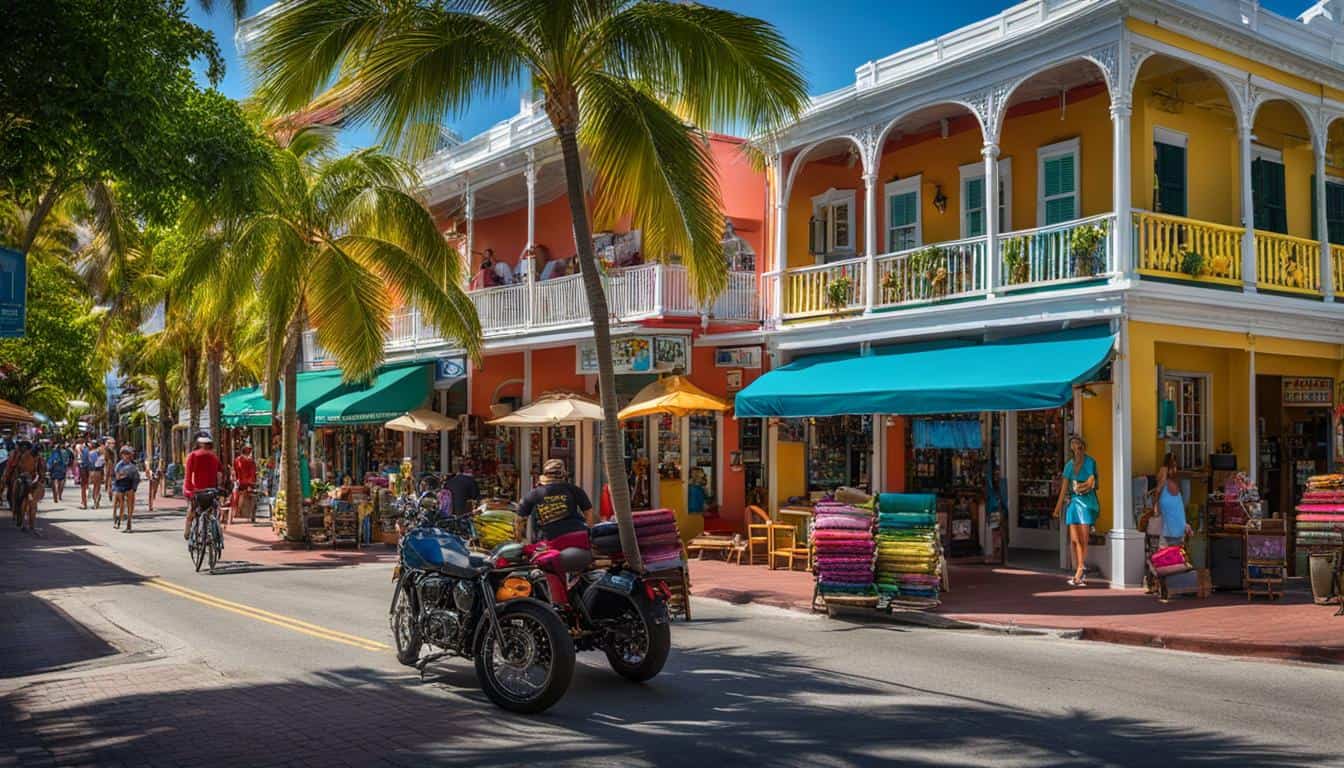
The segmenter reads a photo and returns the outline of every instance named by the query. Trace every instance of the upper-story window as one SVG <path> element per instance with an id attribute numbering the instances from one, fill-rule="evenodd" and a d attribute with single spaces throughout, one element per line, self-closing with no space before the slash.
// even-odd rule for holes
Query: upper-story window
<path id="1" fill-rule="evenodd" d="M 1327 177 L 1325 185 L 1325 205 L 1328 239 L 1331 244 L 1344 245 L 1344 179 L 1333 177 Z M 1316 210 L 1317 205 L 1314 179 L 1313 177 L 1312 194 L 1312 210 Z M 1316 217 L 1312 216 L 1312 238 L 1318 238 Z"/>
<path id="2" fill-rule="evenodd" d="M 1254 223 L 1255 229 L 1287 235 L 1285 173 L 1281 151 L 1261 146 L 1254 146 L 1253 151 L 1252 178 Z"/>
<path id="3" fill-rule="evenodd" d="M 893 252 L 913 248 L 922 244 L 922 228 L 920 198 L 921 175 L 910 177 L 890 182 L 885 185 L 886 217 L 886 234 L 887 252 Z"/>
<path id="4" fill-rule="evenodd" d="M 844 190 L 831 189 L 822 194 L 812 198 L 812 215 L 809 242 L 809 252 L 820 263 L 851 257 L 856 253 L 855 236 L 855 190 L 850 189 Z"/>
<path id="5" fill-rule="evenodd" d="M 985 164 L 981 162 L 960 166 L 962 202 L 961 237 L 965 238 L 982 236 L 986 233 L 985 210 Z M 1012 230 L 1011 215 L 1011 157 L 998 160 L 999 185 L 998 204 L 998 227 L 1000 232 Z"/>
<path id="6" fill-rule="evenodd" d="M 1080 209 L 1079 190 L 1079 142 L 1077 138 L 1038 148 L 1038 225 L 1045 226 L 1066 222 L 1078 218 Z"/>
<path id="7" fill-rule="evenodd" d="M 1156 212 L 1183 217 L 1187 216 L 1187 156 L 1188 136 L 1183 133 L 1154 126 L 1154 183 L 1152 209 Z"/>

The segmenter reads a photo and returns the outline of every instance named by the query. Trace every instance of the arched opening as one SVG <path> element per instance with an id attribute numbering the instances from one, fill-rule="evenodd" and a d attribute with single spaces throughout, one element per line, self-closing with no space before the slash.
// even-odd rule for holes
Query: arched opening
<path id="1" fill-rule="evenodd" d="M 1325 195 L 1323 201 L 1327 226 L 1327 239 L 1336 253 L 1344 253 L 1344 117 L 1330 122 L 1325 133 Z M 1339 262 L 1341 257 L 1334 257 L 1332 261 Z M 1339 281 L 1335 280 L 1335 287 L 1339 290 Z M 1341 268 L 1337 264 L 1336 273 Z"/>
<path id="2" fill-rule="evenodd" d="M 1263 103 L 1256 110 L 1253 123 L 1251 180 L 1252 192 L 1252 221 L 1255 228 L 1256 283 L 1264 289 L 1316 293 L 1320 286 L 1320 244 L 1317 236 L 1315 166 L 1315 152 L 1311 127 L 1298 107 L 1285 100 L 1275 99 Z"/>
<path id="3" fill-rule="evenodd" d="M 1137 224 L 1136 245 L 1139 272 L 1154 276 L 1210 280 L 1241 285 L 1241 180 L 1237 106 L 1218 77 L 1187 62 L 1164 55 L 1154 55 L 1144 60 L 1137 73 L 1132 95 L 1132 204 Z"/>
<path id="4" fill-rule="evenodd" d="M 857 142 L 849 137 L 838 137 L 819 142 L 798 152 L 787 164 L 787 191 L 788 211 L 787 234 L 788 251 L 785 267 L 796 268 L 852 259 L 864 252 L 863 171 L 862 152 Z"/>

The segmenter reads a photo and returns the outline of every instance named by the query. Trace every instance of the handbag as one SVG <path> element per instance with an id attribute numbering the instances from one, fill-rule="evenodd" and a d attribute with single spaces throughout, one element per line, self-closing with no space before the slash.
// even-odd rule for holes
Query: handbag
<path id="1" fill-rule="evenodd" d="M 1163 519 L 1162 514 L 1155 509 L 1148 518 L 1145 529 L 1145 533 L 1149 536 L 1160 537 L 1163 533 Z"/>
<path id="2" fill-rule="evenodd" d="M 1150 558 L 1150 565 L 1154 573 L 1158 576 L 1165 576 L 1194 569 L 1183 546 L 1175 545 L 1158 549 Z"/>

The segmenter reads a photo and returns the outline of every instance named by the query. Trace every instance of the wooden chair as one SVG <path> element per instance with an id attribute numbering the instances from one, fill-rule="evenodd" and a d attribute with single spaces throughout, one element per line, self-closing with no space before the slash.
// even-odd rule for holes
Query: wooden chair
<path id="1" fill-rule="evenodd" d="M 776 535 L 787 531 L 790 536 L 796 538 L 796 529 L 792 526 L 781 524 L 771 519 L 767 513 L 760 507 L 752 505 L 746 508 L 750 516 L 748 524 L 747 557 L 750 564 L 757 564 L 758 551 L 756 547 L 760 547 L 759 556 L 764 557 L 769 565 L 771 552 L 776 548 Z"/>
<path id="2" fill-rule="evenodd" d="M 734 534 L 731 545 L 725 562 L 735 562 L 740 565 L 743 564 L 742 560 L 743 556 L 747 554 L 748 548 L 748 541 L 740 534 Z"/>
<path id="3" fill-rule="evenodd" d="M 800 546 L 796 539 L 796 530 L 790 526 L 786 531 L 782 531 L 779 539 L 771 550 L 769 557 L 769 569 L 774 570 L 779 559 L 783 559 L 787 562 L 786 569 L 794 570 L 795 563 L 801 560 L 806 568 L 810 568 L 810 548 L 805 542 Z"/>

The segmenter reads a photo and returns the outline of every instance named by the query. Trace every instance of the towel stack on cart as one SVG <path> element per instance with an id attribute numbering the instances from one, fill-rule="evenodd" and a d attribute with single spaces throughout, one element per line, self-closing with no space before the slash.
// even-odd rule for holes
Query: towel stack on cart
<path id="1" fill-rule="evenodd" d="M 1338 550 L 1344 543 L 1344 538 L 1340 532 L 1344 527 L 1344 474 L 1315 475 L 1308 479 L 1307 487 L 1296 509 L 1296 545 L 1299 550 L 1315 551 Z"/>
<path id="2" fill-rule="evenodd" d="M 870 509 L 837 502 L 821 502 L 815 506 L 812 530 L 812 542 L 818 595 L 830 604 L 876 604 L 873 574 L 873 559 L 875 548 L 873 533 L 873 515 Z"/>
<path id="3" fill-rule="evenodd" d="M 938 603 L 943 560 L 936 515 L 936 496 L 929 494 L 907 494 L 883 493 L 877 499 L 878 517 L 876 585 L 879 592 L 896 603 L 907 604 L 919 607 L 930 607 Z"/>

